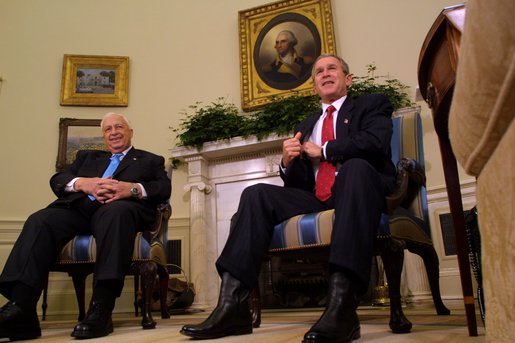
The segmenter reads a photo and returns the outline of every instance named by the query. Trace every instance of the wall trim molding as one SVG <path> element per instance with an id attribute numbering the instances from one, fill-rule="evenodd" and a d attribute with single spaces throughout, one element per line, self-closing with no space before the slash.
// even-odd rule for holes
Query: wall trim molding
<path id="1" fill-rule="evenodd" d="M 457 255 L 445 255 L 444 240 L 442 232 L 442 226 L 440 220 L 440 216 L 444 214 L 450 214 L 450 207 L 445 184 L 427 188 L 428 209 L 433 245 L 438 255 L 440 264 L 440 286 L 443 299 L 462 299 L 460 274 L 457 259 Z M 476 182 L 475 178 L 471 177 L 460 181 L 460 187 L 462 199 L 463 209 L 467 210 L 473 207 L 476 203 Z"/>
<path id="2" fill-rule="evenodd" d="M 427 188 L 427 195 L 428 203 L 431 203 L 440 201 L 444 201 L 448 202 L 447 192 L 445 184 L 444 185 L 440 185 Z M 476 180 L 472 178 L 473 179 L 468 179 L 460 182 L 460 186 L 462 197 L 463 198 L 471 196 L 475 196 L 476 186 Z"/>

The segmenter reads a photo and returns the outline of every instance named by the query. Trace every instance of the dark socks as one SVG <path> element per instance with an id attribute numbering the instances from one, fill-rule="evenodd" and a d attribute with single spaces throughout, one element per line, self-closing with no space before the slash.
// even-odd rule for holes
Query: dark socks
<path id="1" fill-rule="evenodd" d="M 105 304 L 110 308 L 114 308 L 115 300 L 120 294 L 123 284 L 120 280 L 99 280 L 96 284 L 93 290 L 92 300 L 94 301 L 101 302 Z"/>
<path id="2" fill-rule="evenodd" d="M 40 296 L 40 292 L 32 287 L 29 286 L 23 283 L 18 282 L 13 285 L 10 300 L 14 302 L 27 313 L 36 313 L 37 302 Z"/>

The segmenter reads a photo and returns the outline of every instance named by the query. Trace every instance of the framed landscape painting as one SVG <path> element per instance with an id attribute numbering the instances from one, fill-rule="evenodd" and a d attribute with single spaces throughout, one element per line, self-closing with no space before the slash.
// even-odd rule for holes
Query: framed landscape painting
<path id="1" fill-rule="evenodd" d="M 89 149 L 106 150 L 100 128 L 101 119 L 86 119 L 64 118 L 60 118 L 59 125 L 59 141 L 56 165 L 56 171 L 62 171 L 71 165 L 75 158 L 78 150 Z"/>
<path id="2" fill-rule="evenodd" d="M 65 105 L 88 106 L 128 106 L 128 77 L 129 57 L 120 56 L 69 55 L 68 55 L 64 55 L 62 76 L 60 105 Z"/>

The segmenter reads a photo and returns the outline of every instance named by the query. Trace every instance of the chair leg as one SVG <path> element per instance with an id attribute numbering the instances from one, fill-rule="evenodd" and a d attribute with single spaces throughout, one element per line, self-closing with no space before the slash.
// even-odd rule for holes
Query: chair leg
<path id="1" fill-rule="evenodd" d="M 157 274 L 157 266 L 155 262 L 150 261 L 148 262 L 138 263 L 139 267 L 139 272 L 141 276 L 142 282 L 142 290 L 143 302 L 142 315 L 143 317 L 141 323 L 143 329 L 151 329 L 155 328 L 156 324 L 152 317 L 151 311 L 151 307 L 152 295 L 153 288 Z"/>
<path id="2" fill-rule="evenodd" d="M 443 303 L 441 297 L 439 282 L 439 262 L 437 254 L 433 246 L 411 243 L 407 242 L 407 247 L 409 251 L 420 256 L 423 259 L 431 291 L 434 304 L 438 315 L 449 315 L 450 311 Z"/>
<path id="3" fill-rule="evenodd" d="M 86 273 L 72 273 L 74 274 L 69 274 L 72 278 L 73 283 L 75 290 L 79 311 L 78 322 L 82 321 L 85 317 L 85 284 L 86 278 L 88 274 Z"/>
<path id="4" fill-rule="evenodd" d="M 261 323 L 261 303 L 259 285 L 256 285 L 256 286 L 252 291 L 249 298 L 250 305 L 252 317 L 252 324 L 253 328 L 259 328 Z"/>
<path id="5" fill-rule="evenodd" d="M 136 271 L 134 274 L 134 307 L 135 317 L 138 317 L 139 313 L 138 295 L 140 283 L 140 278 L 138 273 Z"/>
<path id="6" fill-rule="evenodd" d="M 167 305 L 167 297 L 168 287 L 169 275 L 167 270 L 164 266 L 160 265 L 157 267 L 158 277 L 159 275 L 160 293 L 160 301 L 161 317 L 162 319 L 166 319 L 170 318 L 170 316 Z"/>
<path id="7" fill-rule="evenodd" d="M 405 246 L 404 242 L 391 238 L 385 244 L 381 252 L 381 258 L 382 258 L 389 287 L 390 307 L 390 321 L 389 325 L 393 333 L 409 333 L 412 327 L 412 324 L 404 315 L 402 308 L 400 290 L 400 282 L 404 259 L 404 250 Z"/>
<path id="8" fill-rule="evenodd" d="M 42 309 L 42 321 L 45 321 L 46 319 L 46 311 L 48 306 L 47 303 L 48 285 L 48 280 L 49 276 L 47 274 L 47 277 L 44 282 L 43 286 L 43 290 Z"/>

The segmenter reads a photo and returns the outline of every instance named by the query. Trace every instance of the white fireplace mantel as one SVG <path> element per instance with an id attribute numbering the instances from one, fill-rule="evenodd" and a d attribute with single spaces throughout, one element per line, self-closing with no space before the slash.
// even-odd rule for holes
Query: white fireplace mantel
<path id="1" fill-rule="evenodd" d="M 279 175 L 279 167 L 282 145 L 285 136 L 272 135 L 259 141 L 256 137 L 237 137 L 230 140 L 205 143 L 201 149 L 182 147 L 171 149 L 171 156 L 188 164 L 188 181 L 183 190 L 190 193 L 190 279 L 195 283 L 196 293 L 194 306 L 198 308 L 211 308 L 215 306 L 218 297 L 219 279 L 215 267 L 215 262 L 225 243 L 229 232 L 230 218 L 236 211 L 241 192 L 245 187 L 260 182 L 282 185 Z"/>

